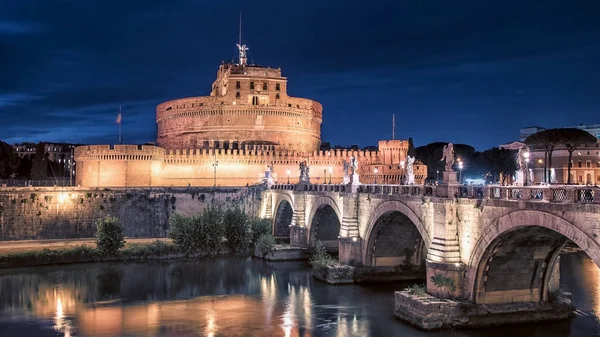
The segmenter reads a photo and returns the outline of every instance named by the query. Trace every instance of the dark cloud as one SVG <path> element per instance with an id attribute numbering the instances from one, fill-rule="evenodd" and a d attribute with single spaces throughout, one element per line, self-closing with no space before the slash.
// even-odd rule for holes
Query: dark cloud
<path id="1" fill-rule="evenodd" d="M 174 98 L 208 94 L 220 60 L 231 61 L 235 56 L 238 13 L 243 10 L 244 40 L 250 47 L 250 60 L 259 64 L 282 67 L 291 94 L 317 99 L 324 105 L 323 138 L 335 143 L 368 145 L 390 136 L 391 113 L 396 115 L 398 137 L 413 137 L 418 144 L 444 139 L 472 144 L 481 149 L 514 139 L 522 125 L 539 124 L 549 127 L 597 121 L 600 84 L 600 4 L 596 1 L 413 1 L 375 1 L 346 0 L 289 2 L 205 1 L 54 1 L 26 0 L 0 2 L 0 131 L 0 136 L 8 141 L 36 140 L 83 142 L 114 142 L 117 136 L 114 121 L 119 105 L 124 108 L 124 140 L 132 142 L 154 141 L 156 133 L 154 110 L 157 103 Z"/>

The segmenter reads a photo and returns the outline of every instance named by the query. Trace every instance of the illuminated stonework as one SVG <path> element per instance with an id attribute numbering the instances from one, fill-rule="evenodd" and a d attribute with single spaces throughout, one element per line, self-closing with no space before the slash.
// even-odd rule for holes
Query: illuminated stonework
<path id="1" fill-rule="evenodd" d="M 281 75 L 281 70 L 254 66 L 245 66 L 234 64 L 222 64 L 217 73 L 217 78 L 213 84 L 210 96 L 185 98 L 162 103 L 156 108 L 158 129 L 158 145 L 168 149 L 258 149 L 304 151 L 311 152 L 319 149 L 320 144 L 320 127 L 322 119 L 322 104 L 312 100 L 287 96 L 287 79 Z"/>
<path id="2" fill-rule="evenodd" d="M 156 108 L 158 131 L 157 145 L 100 145 L 82 146 L 75 149 L 77 185 L 88 187 L 204 186 L 244 186 L 262 182 L 270 165 L 273 181 L 281 183 L 298 183 L 300 162 L 307 161 L 312 183 L 343 183 L 343 163 L 355 155 L 358 160 L 362 183 L 399 183 L 406 172 L 401 163 L 405 161 L 409 142 L 400 140 L 379 141 L 379 151 L 358 151 L 342 150 L 318 151 L 321 143 L 320 130 L 322 119 L 322 105 L 310 99 L 290 97 L 287 93 L 287 79 L 281 75 L 281 70 L 245 64 L 245 51 L 238 64 L 221 64 L 209 96 L 185 98 L 162 103 Z M 421 183 L 426 177 L 426 165 L 415 163 L 415 183 Z"/>

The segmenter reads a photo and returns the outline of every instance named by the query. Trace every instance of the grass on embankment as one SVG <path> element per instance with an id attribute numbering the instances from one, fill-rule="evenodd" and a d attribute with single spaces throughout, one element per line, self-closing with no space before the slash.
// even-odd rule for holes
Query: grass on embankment
<path id="1" fill-rule="evenodd" d="M 184 257 L 185 256 L 174 244 L 157 240 L 151 243 L 141 243 L 128 244 L 114 256 L 109 257 L 101 256 L 95 248 L 87 245 L 81 245 L 70 248 L 50 249 L 34 250 L 0 254 L 0 268 L 8 268 L 73 263 L 93 262 L 108 261 L 123 261 L 153 259 L 160 259 Z"/>

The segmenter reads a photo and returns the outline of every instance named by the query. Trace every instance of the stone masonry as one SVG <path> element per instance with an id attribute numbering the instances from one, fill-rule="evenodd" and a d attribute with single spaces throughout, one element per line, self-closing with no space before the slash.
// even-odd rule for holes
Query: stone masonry
<path id="1" fill-rule="evenodd" d="M 429 295 L 444 299 L 453 299 L 477 305 L 501 306 L 512 303 L 545 303 L 550 301 L 557 285 L 559 252 L 569 240 L 581 248 L 600 267 L 600 197 L 600 189 L 587 187 L 557 187 L 545 188 L 523 187 L 455 187 L 456 191 L 443 189 L 444 196 L 437 196 L 436 186 L 363 185 L 353 191 L 350 186 L 321 186 L 313 185 L 303 188 L 283 184 L 265 192 L 272 195 L 269 199 L 263 197 L 263 210 L 272 208 L 272 215 L 284 204 L 289 204 L 293 211 L 291 219 L 274 219 L 274 225 L 291 225 L 291 244 L 314 248 L 314 221 L 325 208 L 340 221 L 338 248 L 340 262 L 361 267 L 383 267 L 426 264 L 426 290 Z"/>

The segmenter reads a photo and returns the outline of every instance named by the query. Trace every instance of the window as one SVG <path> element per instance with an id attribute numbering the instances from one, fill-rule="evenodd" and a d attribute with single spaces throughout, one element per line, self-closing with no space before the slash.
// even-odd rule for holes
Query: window
<path id="1" fill-rule="evenodd" d="M 220 142 L 215 140 L 214 143 L 214 147 L 215 149 L 219 149 L 220 147 Z"/>
<path id="2" fill-rule="evenodd" d="M 276 99 L 280 99 L 280 95 L 278 92 L 275 97 Z"/>
<path id="3" fill-rule="evenodd" d="M 265 91 L 268 90 L 268 86 L 267 82 L 263 82 L 263 88 L 261 88 Z"/>
<path id="4" fill-rule="evenodd" d="M 578 161 L 578 167 L 581 168 L 582 166 L 582 162 L 580 161 Z"/>
<path id="5" fill-rule="evenodd" d="M 276 91 L 280 91 L 280 83 L 276 83 Z"/>
<path id="6" fill-rule="evenodd" d="M 254 87 L 254 82 L 250 82 L 250 90 L 254 90 L 255 86 Z"/>
<path id="7" fill-rule="evenodd" d="M 236 89 L 240 89 L 241 88 L 241 84 L 240 81 L 236 81 Z"/>
<path id="8" fill-rule="evenodd" d="M 257 96 L 253 96 L 252 101 L 252 105 L 257 105 L 259 104 L 259 100 Z"/>
<path id="9" fill-rule="evenodd" d="M 234 97 L 239 98 L 240 98 L 240 92 L 236 92 L 236 96 Z"/>
<path id="10" fill-rule="evenodd" d="M 586 161 L 586 167 L 589 168 L 591 167 L 591 161 Z"/>

